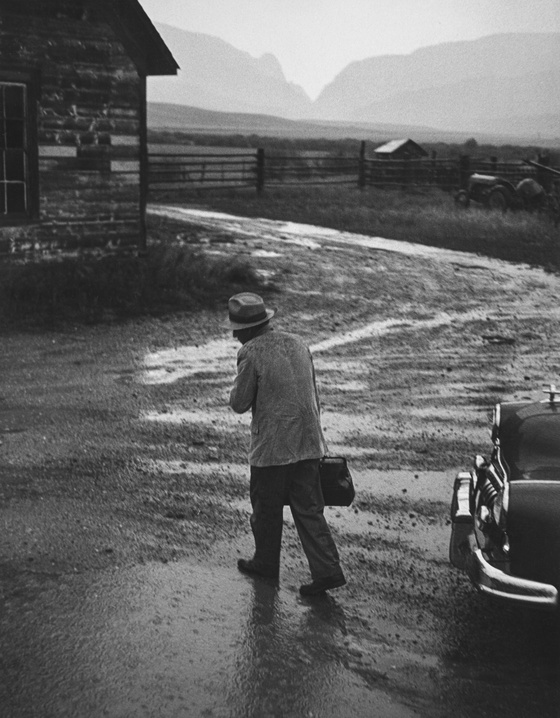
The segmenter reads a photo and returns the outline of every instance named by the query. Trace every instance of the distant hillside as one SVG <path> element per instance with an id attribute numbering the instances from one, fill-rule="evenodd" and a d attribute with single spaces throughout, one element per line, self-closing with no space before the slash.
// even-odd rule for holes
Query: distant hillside
<path id="1" fill-rule="evenodd" d="M 298 121 L 270 115 L 260 114 L 219 112 L 181 105 L 164 103 L 148 103 L 148 128 L 155 131 L 168 130 L 178 132 L 215 135 L 235 134 L 293 138 L 334 139 L 349 139 L 365 140 L 378 144 L 391 139 L 411 137 L 420 142 L 437 142 L 462 143 L 471 137 L 473 133 L 444 131 L 428 127 L 382 123 Z M 480 142 L 496 143 L 517 142 L 518 138 L 505 134 L 479 133 L 476 138 Z"/>
<path id="2" fill-rule="evenodd" d="M 459 131 L 468 132 L 475 126 L 478 131 L 508 133 L 515 127 L 515 132 L 533 136 L 546 129 L 554 131 L 556 137 L 560 136 L 560 95 L 557 75 L 549 72 L 516 78 L 489 78 L 483 85 L 477 80 L 468 80 L 455 84 L 398 94 L 354 111 L 353 120 L 388 122 L 395 117 L 408 124 L 430 124 L 439 129 L 454 128 Z M 556 127 L 542 125 L 539 115 L 556 116 Z M 539 108 L 540 113 L 535 113 L 534 108 Z"/>
<path id="3" fill-rule="evenodd" d="M 305 117 L 311 114 L 311 101 L 302 88 L 286 80 L 278 60 L 272 54 L 266 54 L 257 59 L 220 39 L 209 35 L 193 33 L 158 23 L 157 28 L 180 66 L 178 77 L 164 77 L 150 78 L 148 87 L 149 101 L 156 102 L 186 104 L 206 109 L 222 111 L 275 114 L 283 117 L 294 118 Z"/>
<path id="4" fill-rule="evenodd" d="M 330 122 L 349 123 L 348 127 L 362 126 L 361 134 L 385 128 L 387 138 L 407 136 L 421 139 L 443 133 L 451 141 L 466 134 L 477 139 L 510 137 L 514 141 L 560 141 L 560 33 L 494 35 L 477 40 L 449 43 L 420 49 L 408 55 L 372 57 L 349 65 L 328 85 L 313 104 L 300 87 L 286 81 L 278 60 L 272 55 L 255 58 L 215 37 L 187 32 L 165 25 L 157 25 L 181 67 L 178 77 L 149 78 L 148 100 L 152 103 L 151 117 L 160 127 L 165 118 L 155 104 L 190 106 L 186 123 L 195 123 L 194 107 L 228 114 L 212 120 L 207 115 L 202 123 L 224 121 L 233 129 L 249 125 L 255 132 L 260 126 L 275 134 L 281 130 L 306 136 L 318 130 L 318 124 L 293 125 L 281 123 L 280 118 L 320 122 L 321 132 L 340 133 Z M 180 111 L 168 109 L 167 121 L 174 115 L 173 126 L 178 127 Z M 231 113 L 242 113 L 253 118 L 232 118 Z"/>
<path id="5" fill-rule="evenodd" d="M 560 137 L 560 122 L 555 128 L 542 122 L 543 116 L 560 116 L 560 33 L 544 34 L 512 34 L 487 37 L 476 41 L 451 43 L 421 49 L 409 55 L 374 57 L 349 65 L 323 91 L 314 104 L 314 117 L 373 122 L 387 122 L 396 121 L 407 124 L 419 124 L 477 134 L 481 132 L 530 136 Z"/>

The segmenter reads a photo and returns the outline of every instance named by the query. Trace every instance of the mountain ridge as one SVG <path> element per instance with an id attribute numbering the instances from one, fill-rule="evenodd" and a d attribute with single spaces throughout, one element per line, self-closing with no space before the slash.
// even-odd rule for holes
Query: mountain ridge
<path id="1" fill-rule="evenodd" d="M 560 78 L 560 33 L 509 33 L 488 36 L 472 41 L 462 41 L 420 48 L 407 55 L 386 55 L 368 58 L 351 63 L 338 74 L 321 92 L 314 104 L 315 115 L 335 119 L 340 119 L 354 113 L 358 104 L 362 106 L 399 94 L 459 83 L 466 79 L 478 79 L 482 87 L 488 81 L 488 77 L 497 78 L 520 77 L 537 73 L 543 67 L 553 67 Z"/>
<path id="2" fill-rule="evenodd" d="M 170 49 L 181 68 L 176 78 L 150 78 L 150 102 L 177 102 L 177 98 L 182 98 L 186 104 L 200 106 L 205 109 L 222 111 L 229 110 L 237 112 L 265 112 L 293 117 L 310 114 L 311 100 L 300 86 L 287 81 L 278 59 L 271 53 L 266 53 L 259 58 L 254 58 L 247 52 L 236 48 L 215 36 L 192 32 L 157 23 L 156 28 Z"/>
<path id="3" fill-rule="evenodd" d="M 466 133 L 474 125 L 480 130 L 494 130 L 504 118 L 529 118 L 524 133 L 534 131 L 533 119 L 535 114 L 531 107 L 539 106 L 539 114 L 546 115 L 555 114 L 560 118 L 560 96 L 555 91 L 558 81 L 556 74 L 549 71 L 512 79 L 503 78 L 489 80 L 482 88 L 476 79 L 466 79 L 459 83 L 423 89 L 391 96 L 382 101 L 356 110 L 352 115 L 353 121 L 370 121 L 374 116 L 376 121 L 388 122 L 391 118 L 397 116 L 406 124 L 426 124 L 444 130 L 452 128 Z M 470 113 L 465 114 L 465 104 L 471 107 Z M 436 117 L 434 111 L 436 106 L 440 107 Z M 560 123 L 556 132 L 560 135 Z M 523 98 L 522 104 L 518 98 Z"/>
<path id="4" fill-rule="evenodd" d="M 426 127 L 459 133 L 506 135 L 556 138 L 560 137 L 560 121 L 555 132 L 554 115 L 560 116 L 560 33 L 507 33 L 419 48 L 408 54 L 374 56 L 350 63 L 328 84 L 313 103 L 301 87 L 287 81 L 279 61 L 271 52 L 256 58 L 218 38 L 159 24 L 158 29 L 182 68 L 178 78 L 150 78 L 149 100 L 153 103 L 182 104 L 220 112 L 270 115 L 295 120 L 328 121 Z"/>

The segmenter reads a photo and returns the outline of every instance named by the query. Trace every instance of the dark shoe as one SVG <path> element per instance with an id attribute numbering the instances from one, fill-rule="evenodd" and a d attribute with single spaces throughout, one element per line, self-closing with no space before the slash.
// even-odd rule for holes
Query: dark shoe
<path id="1" fill-rule="evenodd" d="M 243 559 L 239 559 L 237 564 L 240 571 L 246 574 L 250 575 L 276 579 L 279 577 L 279 570 L 262 567 L 257 564 L 252 560 Z"/>
<path id="2" fill-rule="evenodd" d="M 334 576 L 317 579 L 311 583 L 302 585 L 299 590 L 301 595 L 308 596 L 320 594 L 328 590 L 340 587 L 346 584 L 346 579 L 342 573 Z"/>

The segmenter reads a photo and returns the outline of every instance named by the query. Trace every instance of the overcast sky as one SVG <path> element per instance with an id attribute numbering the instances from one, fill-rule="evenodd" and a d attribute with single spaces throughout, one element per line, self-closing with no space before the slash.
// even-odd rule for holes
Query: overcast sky
<path id="1" fill-rule="evenodd" d="M 451 41 L 472 39 L 496 33 L 560 31 L 560 0 L 139 0 L 152 20 L 195 32 L 216 36 L 256 57 L 270 51 L 278 58 L 288 80 L 301 85 L 313 99 L 350 62 L 375 55 L 408 53 L 420 47 Z"/>

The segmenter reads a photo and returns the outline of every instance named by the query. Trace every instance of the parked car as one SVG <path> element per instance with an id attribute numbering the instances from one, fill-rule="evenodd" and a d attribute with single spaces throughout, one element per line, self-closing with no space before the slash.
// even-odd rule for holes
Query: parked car
<path id="1" fill-rule="evenodd" d="M 472 470 L 459 473 L 454 483 L 451 511 L 450 561 L 456 567 L 466 572 L 477 589 L 484 594 L 515 604 L 522 604 L 541 609 L 558 610 L 560 582 L 560 392 L 552 384 L 546 391 L 548 398 L 541 402 L 503 402 L 495 406 L 492 427 L 492 445 L 490 457 L 476 456 Z"/>

